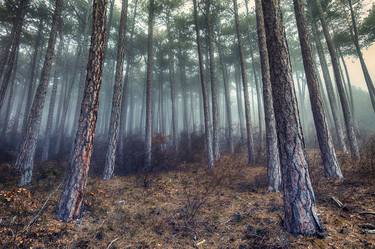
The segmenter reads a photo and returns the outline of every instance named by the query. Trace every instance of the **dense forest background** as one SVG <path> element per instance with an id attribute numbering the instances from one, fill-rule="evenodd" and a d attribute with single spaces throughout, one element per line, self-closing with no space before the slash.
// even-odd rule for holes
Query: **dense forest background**
<path id="1" fill-rule="evenodd" d="M 374 192 L 375 162 L 375 92 L 374 79 L 375 4 L 370 1 L 348 0 L 90 0 L 1 0 L 0 5 L 0 168 L 0 245 L 5 248 L 52 247 L 56 242 L 58 247 L 139 248 L 328 248 L 371 248 L 375 247 Z"/>

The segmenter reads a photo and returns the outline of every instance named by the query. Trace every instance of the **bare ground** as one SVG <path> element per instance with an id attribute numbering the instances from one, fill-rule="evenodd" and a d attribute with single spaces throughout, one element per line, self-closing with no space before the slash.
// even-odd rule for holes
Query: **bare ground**
<path id="1" fill-rule="evenodd" d="M 310 152 L 311 173 L 317 199 L 319 215 L 327 233 L 326 238 L 291 236 L 282 229 L 282 199 L 280 193 L 268 193 L 266 185 L 266 169 L 261 166 L 246 166 L 244 156 L 224 156 L 215 170 L 209 173 L 202 164 L 181 164 L 174 170 L 146 175 L 139 174 L 125 177 L 117 177 L 109 181 L 103 181 L 94 177 L 89 179 L 82 219 L 66 224 L 55 219 L 54 212 L 61 189 L 62 171 L 66 163 L 53 161 L 44 163 L 38 167 L 33 186 L 28 189 L 15 187 L 15 180 L 7 164 L 2 164 L 0 170 L 0 248 L 234 248 L 238 249 L 259 248 L 375 248 L 375 234 L 367 234 L 366 231 L 375 225 L 375 215 L 365 212 L 375 212 L 375 184 L 374 175 L 362 172 L 358 163 L 351 162 L 347 159 L 341 159 L 345 177 L 343 182 L 330 181 L 321 175 L 322 168 L 316 153 Z M 344 207 L 339 207 L 332 197 L 342 202 Z"/>

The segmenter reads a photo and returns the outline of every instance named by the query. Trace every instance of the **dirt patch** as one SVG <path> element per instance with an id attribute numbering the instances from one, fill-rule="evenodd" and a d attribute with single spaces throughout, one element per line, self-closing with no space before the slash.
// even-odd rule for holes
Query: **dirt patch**
<path id="1" fill-rule="evenodd" d="M 61 169 L 67 166 L 61 162 L 50 162 L 48 167 L 37 167 L 38 171 L 33 188 L 27 189 L 14 187 L 15 180 L 4 186 L 0 192 L 0 244 L 2 248 L 107 248 L 110 244 L 112 248 L 299 248 L 375 248 L 375 235 L 365 234 L 363 225 L 375 224 L 375 216 L 364 212 L 375 211 L 375 185 L 352 164 L 342 157 L 345 178 L 343 182 L 330 181 L 321 174 L 322 167 L 315 152 L 309 153 L 311 173 L 318 203 L 318 211 L 323 224 L 327 231 L 327 237 L 323 239 L 290 235 L 282 229 L 282 198 L 279 193 L 268 193 L 266 183 L 266 169 L 261 166 L 247 166 L 245 157 L 239 155 L 223 157 L 214 171 L 208 171 L 202 164 L 183 164 L 178 166 L 176 170 L 160 173 L 154 173 L 148 177 L 150 180 L 148 188 L 144 188 L 144 178 L 142 174 L 115 178 L 109 181 L 103 181 L 97 178 L 89 178 L 82 219 L 66 224 L 56 220 L 54 214 L 60 191 L 53 192 L 62 179 Z M 28 226 L 49 197 L 44 211 L 28 228 Z M 342 202 L 343 206 L 339 207 L 332 197 Z"/>

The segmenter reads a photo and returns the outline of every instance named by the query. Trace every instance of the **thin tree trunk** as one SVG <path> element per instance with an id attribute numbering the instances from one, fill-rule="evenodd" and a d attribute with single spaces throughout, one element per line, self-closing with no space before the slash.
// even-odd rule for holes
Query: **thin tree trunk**
<path id="1" fill-rule="evenodd" d="M 231 104 L 230 93 L 230 89 L 228 79 L 229 79 L 228 75 L 228 71 L 227 67 L 224 62 L 223 53 L 219 38 L 218 37 L 217 47 L 218 45 L 219 59 L 223 75 L 224 87 L 225 102 L 225 106 L 228 134 L 228 141 L 230 153 L 234 153 L 233 132 L 232 117 Z"/>
<path id="2" fill-rule="evenodd" d="M 59 83 L 59 75 L 58 70 L 62 69 L 63 68 L 58 68 L 58 63 L 55 63 L 55 67 L 54 78 L 51 95 L 48 109 L 47 122 L 46 127 L 45 138 L 43 146 L 42 156 L 42 160 L 47 160 L 49 159 L 49 155 L 51 140 L 52 132 L 53 121 L 54 111 L 56 100 L 57 90 Z M 61 33 L 60 35 L 60 39 L 57 56 L 56 59 L 61 59 L 64 45 L 63 44 L 63 37 Z"/>
<path id="3" fill-rule="evenodd" d="M 267 167 L 267 171 L 269 190 L 277 192 L 281 190 L 281 176 L 280 161 L 276 128 L 276 124 L 274 111 L 273 107 L 272 92 L 270 69 L 265 29 L 263 15 L 262 5 L 261 0 L 255 0 L 256 14 L 257 25 L 258 43 L 259 49 L 262 74 L 263 88 L 264 110 L 265 115 L 266 135 Z"/>
<path id="4" fill-rule="evenodd" d="M 154 12 L 154 0 L 149 0 L 149 6 L 148 33 L 147 52 L 148 56 L 147 60 L 146 89 L 146 116 L 145 139 L 145 170 L 150 170 L 152 161 L 152 92 L 153 70 L 153 59 L 154 61 L 153 54 L 154 54 L 153 47 L 153 42 L 154 20 L 155 19 Z"/>
<path id="5" fill-rule="evenodd" d="M 204 117 L 205 135 L 207 151 L 208 168 L 214 168 L 214 159 L 213 148 L 211 128 L 210 124 L 209 109 L 208 99 L 207 92 L 207 87 L 206 82 L 204 76 L 205 72 L 204 71 L 202 51 L 201 41 L 199 32 L 198 19 L 197 0 L 192 0 L 193 2 L 194 21 L 196 37 L 197 48 L 199 65 L 199 74 L 201 83 L 202 91 L 203 105 Z"/>
<path id="6" fill-rule="evenodd" d="M 279 0 L 262 0 L 265 26 L 267 37 L 267 46 L 269 54 L 270 71 L 275 114 L 277 129 L 283 184 L 284 210 L 284 225 L 287 231 L 293 234 L 314 235 L 320 233 L 323 229 L 317 216 L 316 209 L 314 192 L 310 180 L 307 163 L 304 151 L 303 136 L 300 127 L 296 97 L 289 58 L 289 54 L 283 24 L 281 9 Z"/>
<path id="7" fill-rule="evenodd" d="M 312 30 L 318 54 L 322 72 L 328 97 L 332 115 L 335 127 L 336 135 L 337 140 L 340 148 L 342 149 L 344 153 L 348 153 L 347 146 L 345 140 L 345 136 L 341 122 L 339 116 L 339 108 L 337 105 L 336 94 L 334 90 L 331 77 L 328 68 L 328 64 L 326 60 L 323 48 L 320 37 L 318 31 L 316 23 L 312 19 Z M 309 6 L 309 10 L 310 16 L 312 13 L 311 6 Z"/>
<path id="8" fill-rule="evenodd" d="M 19 153 L 15 165 L 21 172 L 21 178 L 18 185 L 22 186 L 29 185 L 32 180 L 32 175 L 35 151 L 37 143 L 42 113 L 46 97 L 52 64 L 55 56 L 55 47 L 57 35 L 57 31 L 59 24 L 59 18 L 60 20 L 63 6 L 63 0 L 55 0 L 55 10 L 53 16 L 51 29 L 44 63 L 41 74 L 40 80 L 28 119 L 25 133 L 21 144 Z"/>
<path id="9" fill-rule="evenodd" d="M 340 71 L 336 54 L 335 46 L 330 35 L 325 18 L 323 15 L 322 7 L 319 1 L 315 0 L 315 4 L 316 4 L 324 35 L 326 39 L 327 45 L 330 55 L 333 69 L 336 81 L 336 83 L 340 99 L 343 112 L 346 129 L 352 158 L 356 160 L 360 159 L 359 148 L 354 128 L 354 121 L 350 109 L 348 101 L 346 97 L 343 83 L 342 79 L 340 75 Z M 309 4 L 313 4 L 310 1 Z"/>
<path id="10" fill-rule="evenodd" d="M 213 146 L 214 160 L 218 160 L 220 156 L 219 139 L 219 122 L 218 89 L 217 85 L 216 78 L 214 51 L 213 38 L 214 34 L 212 25 L 211 0 L 205 0 L 205 5 L 207 32 L 207 39 L 209 62 L 209 69 L 211 84 L 212 113 L 213 141 Z"/>
<path id="11" fill-rule="evenodd" d="M 361 66 L 364 76 L 365 80 L 369 93 L 371 101 L 374 110 L 375 112 L 375 89 L 374 84 L 370 75 L 368 71 L 368 69 L 362 54 L 359 42 L 357 24 L 354 11 L 353 8 L 352 0 L 348 0 L 349 5 L 350 9 L 352 24 L 354 45 L 355 45 L 357 55 L 359 58 Z"/>
<path id="12" fill-rule="evenodd" d="M 108 149 L 107 149 L 105 166 L 103 175 L 103 179 L 107 180 L 112 178 L 114 172 L 119 134 L 119 130 L 121 117 L 121 109 L 123 98 L 123 69 L 125 53 L 126 30 L 127 26 L 127 18 L 128 0 L 122 0 L 122 6 L 119 29 L 119 34 L 117 46 L 118 46 L 117 55 L 117 59 L 115 79 L 115 83 L 113 91 L 112 107 L 110 124 L 109 131 L 109 140 Z"/>
<path id="13" fill-rule="evenodd" d="M 314 61 L 310 44 L 306 20 L 304 13 L 304 8 L 301 0 L 293 0 L 298 32 L 301 48 L 302 56 L 310 99 L 313 116 L 320 150 L 326 176 L 342 179 L 343 176 L 337 159 L 329 129 L 323 104 L 320 94 L 320 87 L 318 83 L 318 76 L 314 66 Z"/>
<path id="14" fill-rule="evenodd" d="M 251 164 L 255 163 L 254 150 L 253 137 L 252 133 L 251 112 L 250 101 L 249 88 L 247 80 L 247 77 L 244 57 L 240 29 L 239 24 L 238 9 L 237 0 L 233 0 L 234 8 L 235 20 L 235 24 L 237 39 L 239 53 L 241 70 L 242 79 L 244 95 L 245 105 L 245 113 L 246 123 L 247 139 L 248 159 L 248 163 Z"/>
<path id="15" fill-rule="evenodd" d="M 93 149 L 93 142 L 97 118 L 98 102 L 99 93 L 102 80 L 106 34 L 106 0 L 93 0 L 93 24 L 90 49 L 89 57 L 87 67 L 87 72 L 85 89 L 81 107 L 80 121 L 75 140 L 73 152 L 70 162 L 69 172 L 64 185 L 64 189 L 61 195 L 58 207 L 57 217 L 64 221 L 75 219 L 80 215 L 85 186 L 87 181 L 89 168 Z"/>

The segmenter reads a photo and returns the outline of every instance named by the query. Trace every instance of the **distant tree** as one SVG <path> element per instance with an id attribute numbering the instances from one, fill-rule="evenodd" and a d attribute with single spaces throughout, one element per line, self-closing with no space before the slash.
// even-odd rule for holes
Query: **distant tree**
<path id="1" fill-rule="evenodd" d="M 109 132 L 109 139 L 104 172 L 102 177 L 106 180 L 110 179 L 113 175 L 114 171 L 118 141 L 120 131 L 119 130 L 120 126 L 121 110 L 123 95 L 123 69 L 125 52 L 126 40 L 127 18 L 128 0 L 122 0 L 122 7 L 120 21 L 118 40 L 117 47 L 118 48 L 117 55 L 116 73 L 115 78 L 115 83 L 113 91 L 112 109 Z"/>
<path id="2" fill-rule="evenodd" d="M 245 113 L 246 125 L 247 137 L 248 163 L 252 165 L 255 161 L 254 148 L 252 130 L 251 114 L 249 89 L 246 70 L 245 61 L 243 50 L 242 41 L 239 23 L 238 11 L 238 7 L 237 0 L 233 0 L 235 20 L 235 25 L 236 31 L 239 56 L 241 71 L 242 80 L 244 96 L 245 106 Z"/>
<path id="3" fill-rule="evenodd" d="M 55 9 L 53 15 L 51 29 L 46 53 L 38 87 L 37 88 L 35 98 L 34 98 L 28 119 L 26 129 L 21 144 L 19 154 L 18 154 L 15 166 L 21 171 L 21 178 L 18 185 L 22 186 L 29 185 L 32 180 L 32 175 L 34 158 L 40 127 L 42 113 L 46 97 L 52 64 L 55 56 L 55 46 L 57 37 L 57 33 L 61 16 L 63 5 L 63 0 L 55 0 Z"/>
<path id="4" fill-rule="evenodd" d="M 271 191 L 277 191 L 281 190 L 281 178 L 280 161 L 276 128 L 276 124 L 272 96 L 272 91 L 269 60 L 268 57 L 268 53 L 265 29 L 264 24 L 264 19 L 261 0 L 255 0 L 256 15 L 257 25 L 258 41 L 262 74 L 263 88 L 264 110 L 265 115 L 266 137 L 266 146 L 267 166 L 268 184 Z"/>

